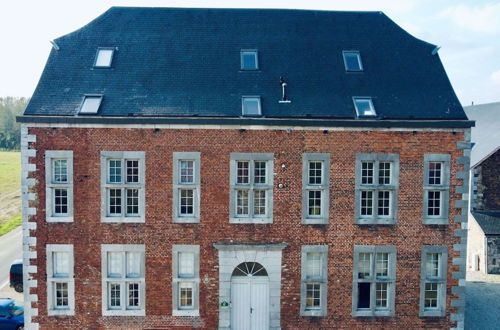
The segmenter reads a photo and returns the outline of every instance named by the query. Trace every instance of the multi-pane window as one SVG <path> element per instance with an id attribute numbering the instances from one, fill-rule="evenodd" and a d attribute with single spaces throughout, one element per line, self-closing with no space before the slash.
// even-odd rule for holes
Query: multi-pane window
<path id="1" fill-rule="evenodd" d="M 307 224 L 324 224 L 328 223 L 329 205 L 329 173 L 330 155 L 328 154 L 316 153 L 308 153 L 303 154 L 302 179 L 303 203 L 302 204 L 302 223 Z"/>
<path id="2" fill-rule="evenodd" d="M 343 55 L 345 67 L 346 71 L 363 71 L 363 68 L 359 51 L 343 51 Z"/>
<path id="3" fill-rule="evenodd" d="M 74 275 L 73 265 L 74 261 L 73 256 L 73 245 L 47 244 L 46 256 L 47 264 L 47 297 L 48 315 L 74 315 Z"/>
<path id="4" fill-rule="evenodd" d="M 102 245 L 102 255 L 103 297 L 103 302 L 102 311 L 103 315 L 145 315 L 145 254 L 144 245 Z"/>
<path id="5" fill-rule="evenodd" d="M 73 222 L 73 151 L 46 151 L 45 157 L 46 183 L 46 213 L 48 222 Z"/>
<path id="6" fill-rule="evenodd" d="M 272 215 L 273 159 L 273 154 L 247 154 L 231 153 L 230 179 L 231 187 L 230 204 L 231 222 L 244 222 L 267 223 L 272 222 Z"/>
<path id="7" fill-rule="evenodd" d="M 395 154 L 358 154 L 356 157 L 356 222 L 359 224 L 393 224 L 396 220 L 396 211 L 399 169 L 399 156 Z"/>
<path id="8" fill-rule="evenodd" d="M 102 211 L 102 222 L 143 222 L 145 217 L 144 206 L 145 191 L 144 164 L 145 152 L 101 152 L 101 161 L 102 171 L 101 178 L 103 210 Z"/>
<path id="9" fill-rule="evenodd" d="M 200 152 L 173 152 L 173 218 L 174 222 L 187 223 L 194 223 L 199 222 L 200 216 Z"/>
<path id="10" fill-rule="evenodd" d="M 258 54 L 257 50 L 241 50 L 240 54 L 241 60 L 241 69 L 244 70 L 258 70 L 259 67 L 258 62 Z"/>
<path id="11" fill-rule="evenodd" d="M 422 261 L 421 270 L 420 297 L 420 316 L 429 316 L 433 317 L 440 316 L 445 316 L 446 298 L 447 259 L 447 246 L 422 246 L 421 261 Z"/>
<path id="12" fill-rule="evenodd" d="M 394 312 L 396 249 L 392 246 L 355 246 L 354 251 L 353 300 L 353 316 L 392 316 Z"/>
<path id="13" fill-rule="evenodd" d="M 200 252 L 199 245 L 174 245 L 172 250 L 173 256 L 173 269 L 172 273 L 173 279 L 173 316 L 194 316 L 199 315 L 199 254 Z"/>
<path id="14" fill-rule="evenodd" d="M 302 245 L 301 296 L 301 316 L 326 316 L 327 272 L 328 246 L 324 245 Z"/>
<path id="15" fill-rule="evenodd" d="M 442 154 L 428 154 L 424 156 L 424 208 L 423 212 L 425 224 L 448 224 L 449 185 L 450 169 L 450 155 Z"/>

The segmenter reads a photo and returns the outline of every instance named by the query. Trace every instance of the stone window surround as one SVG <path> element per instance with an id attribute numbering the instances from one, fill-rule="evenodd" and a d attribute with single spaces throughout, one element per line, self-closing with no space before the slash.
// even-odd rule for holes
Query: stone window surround
<path id="1" fill-rule="evenodd" d="M 448 250 L 447 246 L 441 246 L 423 245 L 421 252 L 421 263 L 420 296 L 420 306 L 419 313 L 420 317 L 444 317 L 446 314 L 446 300 L 447 278 L 448 256 Z M 425 282 L 436 283 L 440 284 L 438 291 L 438 310 L 426 310 L 424 305 L 425 295 Z M 426 277 L 426 269 L 427 253 L 440 253 L 441 255 L 440 271 L 441 275 L 439 278 L 427 280 Z"/>
<path id="2" fill-rule="evenodd" d="M 395 312 L 396 275 L 396 261 L 397 257 L 396 246 L 384 245 L 354 245 L 353 270 L 352 301 L 352 316 L 357 317 L 370 317 L 377 316 L 387 317 L 394 316 Z M 372 253 L 373 257 L 372 262 L 373 265 L 375 262 L 375 253 L 389 253 L 389 270 L 390 286 L 388 294 L 388 310 L 379 311 L 375 310 L 375 285 L 371 285 L 370 302 L 372 306 L 369 310 L 363 310 L 361 311 L 357 309 L 358 301 L 358 289 L 357 285 L 358 281 L 358 263 L 359 253 Z M 376 274 L 372 274 L 373 279 L 371 283 L 376 283 Z M 375 269 L 374 265 L 371 269 Z"/>
<path id="3" fill-rule="evenodd" d="M 145 197 L 146 193 L 145 188 L 145 152 L 141 151 L 101 151 L 100 157 L 101 173 L 101 222 L 106 223 L 145 223 Z M 126 184 L 107 184 L 107 178 L 108 172 L 107 161 L 110 159 L 120 159 L 123 161 L 126 159 L 137 159 L 139 162 L 139 184 L 130 184 L 130 188 L 134 187 L 139 189 L 139 216 L 125 216 L 125 210 L 122 210 L 123 216 L 107 216 L 107 209 L 108 204 L 107 191 L 108 188 L 119 188 L 124 186 Z M 122 194 L 122 200 L 126 200 L 126 195 Z M 122 173 L 122 177 L 126 177 L 126 173 Z M 122 203 L 122 207 L 126 207 L 123 202 Z"/>
<path id="4" fill-rule="evenodd" d="M 423 207 L 423 224 L 430 225 L 446 225 L 448 224 L 450 189 L 450 162 L 451 158 L 450 154 L 424 154 L 424 169 L 423 192 L 424 193 L 423 200 L 424 200 Z M 428 199 L 428 192 L 433 190 L 441 192 L 441 214 L 439 217 L 427 215 Z M 442 174 L 442 184 L 438 185 L 428 185 L 429 170 L 428 166 L 429 162 L 439 162 L 443 163 Z"/>
<path id="5" fill-rule="evenodd" d="M 200 173 L 201 163 L 200 156 L 200 152 L 173 152 L 173 177 L 172 181 L 173 191 L 172 207 L 173 221 L 175 223 L 200 223 L 200 205 L 201 195 L 200 184 L 201 180 Z M 181 216 L 179 210 L 179 196 L 181 188 L 192 189 L 194 190 L 193 196 L 194 200 L 194 205 L 193 216 Z M 192 160 L 194 164 L 194 182 L 191 184 L 180 184 L 180 172 L 179 162 L 182 160 Z"/>
<path id="6" fill-rule="evenodd" d="M 73 211 L 73 206 L 74 202 L 73 197 L 73 188 L 74 184 L 73 177 L 73 151 L 69 150 L 47 150 L 45 153 L 45 173 L 46 195 L 46 222 L 74 222 Z M 67 189 L 68 214 L 65 216 L 55 216 L 52 214 L 53 208 L 53 190 L 58 187 Z M 58 183 L 56 184 L 52 183 L 52 161 L 55 159 L 67 159 L 67 183 Z"/>
<path id="7" fill-rule="evenodd" d="M 101 244 L 101 264 L 102 284 L 101 288 L 102 294 L 102 299 L 101 303 L 102 307 L 102 316 L 146 316 L 146 284 L 145 277 L 146 279 L 145 268 L 145 245 L 141 244 Z M 108 304 L 108 287 L 107 283 L 116 279 L 108 280 L 107 275 L 108 271 L 107 252 L 141 252 L 141 272 L 143 276 L 139 278 L 131 278 L 131 282 L 140 282 L 140 308 L 138 309 L 111 310 L 107 308 Z M 121 278 L 117 278 L 118 282 L 126 282 Z M 125 267 L 123 267 L 123 268 L 125 272 Z M 126 309 L 126 303 L 124 307 Z"/>
<path id="8" fill-rule="evenodd" d="M 75 315 L 75 295 L 74 272 L 74 259 L 73 244 L 46 244 L 46 263 L 47 285 L 47 316 L 62 315 L 71 316 Z M 69 270 L 68 277 L 53 277 L 53 252 L 65 252 L 69 254 Z M 68 309 L 59 309 L 54 307 L 55 303 L 54 290 L 54 282 L 64 282 L 68 283 Z"/>
<path id="9" fill-rule="evenodd" d="M 330 194 L 329 190 L 330 174 L 330 153 L 304 153 L 302 156 L 302 224 L 328 224 L 329 218 L 329 208 Z M 321 207 L 321 216 L 310 216 L 308 213 L 308 190 L 322 190 Z M 309 177 L 309 161 L 321 161 L 323 165 L 322 168 L 322 185 L 310 185 L 308 181 Z"/>
<path id="10" fill-rule="evenodd" d="M 399 154 L 356 154 L 355 177 L 355 224 L 362 225 L 366 224 L 371 225 L 392 225 L 397 223 L 398 196 L 399 188 Z M 377 200 L 377 191 L 382 190 L 387 190 L 391 191 L 391 195 L 390 216 L 377 216 L 375 211 L 372 216 L 360 216 L 361 208 L 360 203 L 361 195 L 361 191 L 364 187 L 369 188 L 374 191 L 374 196 L 373 201 L 374 209 L 376 212 Z M 361 185 L 361 165 L 362 161 L 371 161 L 378 164 L 380 162 L 391 162 L 391 185 L 378 185 L 378 166 L 374 166 L 374 184 L 370 185 Z"/>
<path id="11" fill-rule="evenodd" d="M 328 276 L 328 245 L 303 245 L 301 251 L 301 301 L 300 316 L 306 316 L 323 317 L 327 315 L 327 308 Z M 321 304 L 320 309 L 316 309 L 306 310 L 306 286 L 307 282 L 320 282 L 320 294 Z M 321 279 L 308 279 L 306 275 L 307 267 L 307 253 L 321 253 L 321 272 L 322 274 Z"/>
<path id="12" fill-rule="evenodd" d="M 230 153 L 230 197 L 229 199 L 230 223 L 244 223 L 242 224 L 254 223 L 258 224 L 263 223 L 268 224 L 273 222 L 273 197 L 274 175 L 274 153 Z M 236 215 L 236 193 L 237 187 L 236 183 L 237 165 L 237 161 L 262 161 L 266 161 L 266 168 L 267 184 L 261 186 L 267 191 L 266 200 L 266 209 L 267 217 L 240 217 Z M 252 166 L 249 167 L 249 175 L 253 178 Z M 253 203 L 249 201 L 249 209 L 253 209 Z M 248 186 L 253 187 L 253 184 Z"/>
<path id="13" fill-rule="evenodd" d="M 200 260 L 200 245 L 173 245 L 172 248 L 172 316 L 199 316 L 199 296 L 200 274 L 199 270 Z M 194 253 L 194 277 L 186 278 L 180 277 L 178 276 L 179 264 L 178 254 L 181 252 Z M 193 282 L 193 309 L 180 309 L 178 305 L 179 299 L 179 282 L 184 282 Z"/>

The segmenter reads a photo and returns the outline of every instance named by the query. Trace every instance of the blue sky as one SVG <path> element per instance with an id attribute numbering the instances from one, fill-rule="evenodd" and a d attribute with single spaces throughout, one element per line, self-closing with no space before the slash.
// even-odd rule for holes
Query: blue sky
<path id="1" fill-rule="evenodd" d="M 49 41 L 77 29 L 90 21 L 112 6 L 205 7 L 239 7 L 312 9 L 335 10 L 381 10 L 413 35 L 428 42 L 441 46 L 439 53 L 452 84 L 463 105 L 486 103 L 500 101 L 500 1 L 430 0 L 341 0 L 301 0 L 258 0 L 241 2 L 236 0 L 193 0 L 189 1 L 141 0 L 89 0 L 85 1 L 51 0 L 38 1 L 34 0 L 2 0 L 0 4 L 0 39 L 2 43 L 0 54 L 0 96 L 31 96 L 45 64 L 51 47 Z"/>

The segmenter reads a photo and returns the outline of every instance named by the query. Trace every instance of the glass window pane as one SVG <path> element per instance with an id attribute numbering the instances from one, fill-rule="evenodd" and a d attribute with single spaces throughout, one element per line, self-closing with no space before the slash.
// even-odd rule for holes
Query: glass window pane
<path id="1" fill-rule="evenodd" d="M 362 69 L 360 55 L 358 52 L 345 52 L 343 53 L 344 57 L 345 65 L 347 71 L 361 71 Z"/>
<path id="2" fill-rule="evenodd" d="M 181 277 L 194 277 L 194 253 L 186 252 L 179 252 L 178 256 L 179 272 L 178 276 Z"/>
<path id="3" fill-rule="evenodd" d="M 55 307 L 58 308 L 66 308 L 69 306 L 68 291 L 68 283 L 66 282 L 55 282 L 54 284 L 55 296 Z"/>
<path id="4" fill-rule="evenodd" d="M 83 102 L 81 107 L 79 113 L 96 114 L 98 111 L 102 100 L 102 96 L 87 96 L 84 98 L 84 102 Z"/>
<path id="5" fill-rule="evenodd" d="M 69 253 L 67 252 L 53 252 L 53 276 L 56 277 L 68 277 L 70 272 L 69 267 Z"/>
<path id="6" fill-rule="evenodd" d="M 312 185 L 319 185 L 323 183 L 322 180 L 322 166 L 323 162 L 319 161 L 312 161 L 310 162 L 309 163 L 309 176 L 308 183 Z"/>
<path id="7" fill-rule="evenodd" d="M 127 160 L 126 163 L 126 174 L 127 174 L 126 178 L 126 182 L 129 183 L 138 183 L 139 181 L 139 161 L 137 160 Z"/>
<path id="8" fill-rule="evenodd" d="M 360 209 L 361 215 L 365 215 L 368 216 L 373 214 L 373 191 L 366 190 L 362 190 L 361 193 L 361 198 L 360 203 L 361 201 L 361 207 Z"/>
<path id="9" fill-rule="evenodd" d="M 358 286 L 358 301 L 357 308 L 360 309 L 365 309 L 370 308 L 370 291 L 371 283 L 362 282 L 357 284 Z"/>
<path id="10" fill-rule="evenodd" d="M 425 283 L 424 308 L 429 309 L 434 309 L 438 307 L 438 288 L 439 284 L 437 283 Z"/>
<path id="11" fill-rule="evenodd" d="M 355 98 L 354 101 L 357 110 L 358 116 L 374 116 L 377 114 L 376 113 L 373 106 L 372 100 L 367 98 Z"/>
<path id="12" fill-rule="evenodd" d="M 378 191 L 378 203 L 377 214 L 381 216 L 390 216 L 391 191 Z"/>
<path id="13" fill-rule="evenodd" d="M 140 277 L 141 275 L 141 253 L 139 252 L 128 252 L 126 253 L 127 265 L 127 277 Z"/>
<path id="14" fill-rule="evenodd" d="M 389 258 L 389 254 L 387 253 L 376 253 L 376 262 L 375 266 L 376 276 L 379 277 L 387 277 L 388 275 Z"/>
<path id="15" fill-rule="evenodd" d="M 440 275 L 441 254 L 439 253 L 427 253 L 426 256 L 426 275 L 429 277 L 439 277 Z"/>
<path id="16" fill-rule="evenodd" d="M 320 283 L 307 283 L 306 286 L 306 309 L 317 309 L 321 307 L 321 287 Z"/>
<path id="17" fill-rule="evenodd" d="M 180 189 L 180 193 L 179 204 L 180 208 L 179 213 L 182 216 L 187 216 L 194 215 L 194 190 L 192 189 Z"/>
<path id="18" fill-rule="evenodd" d="M 379 165 L 379 184 L 386 185 L 391 183 L 391 163 L 389 162 L 380 162 Z"/>
<path id="19" fill-rule="evenodd" d="M 181 160 L 180 163 L 180 183 L 187 184 L 194 183 L 194 161 L 190 160 Z"/>
<path id="20" fill-rule="evenodd" d="M 121 305 L 121 296 L 120 291 L 121 293 L 121 288 L 120 284 L 116 283 L 110 283 L 109 286 L 109 308 L 112 309 L 116 309 L 120 307 Z"/>
<path id="21" fill-rule="evenodd" d="M 243 100 L 243 115 L 259 115 L 261 114 L 260 105 L 260 98 L 254 97 L 244 97 Z"/>
<path id="22" fill-rule="evenodd" d="M 236 179 L 237 184 L 248 184 L 249 182 L 249 162 L 247 161 L 237 161 L 237 181 Z"/>
<path id="23" fill-rule="evenodd" d="M 257 56 L 257 52 L 253 51 L 243 51 L 245 52 L 241 52 L 241 69 L 246 69 L 246 70 L 250 69 L 250 70 L 254 69 L 258 69 Z"/>
<path id="24" fill-rule="evenodd" d="M 376 283 L 376 308 L 380 309 L 384 309 L 388 308 L 388 292 L 389 284 L 387 283 Z"/>
<path id="25" fill-rule="evenodd" d="M 57 188 L 58 189 L 54 189 L 54 197 L 53 195 L 54 201 L 54 211 L 53 209 L 54 215 L 59 215 L 59 216 L 68 214 L 68 196 L 67 189 L 63 189 Z"/>
<path id="26" fill-rule="evenodd" d="M 121 252 L 108 252 L 108 277 L 122 277 L 122 259 L 123 253 Z"/>
<path id="27" fill-rule="evenodd" d="M 121 183 L 122 179 L 122 164 L 121 160 L 109 160 L 108 163 L 108 182 L 111 183 Z"/>
<path id="28" fill-rule="evenodd" d="M 182 308 L 189 308 L 193 307 L 193 284 L 190 282 L 181 282 L 179 285 L 179 307 Z"/>
<path id="29" fill-rule="evenodd" d="M 98 67 L 109 67 L 111 64 L 113 54 L 113 50 L 111 49 L 99 49 L 98 52 L 96 61 L 95 66 Z"/>
<path id="30" fill-rule="evenodd" d="M 318 190 L 312 190 L 308 191 L 308 215 L 313 216 L 321 216 L 321 201 L 322 191 Z"/>
<path id="31" fill-rule="evenodd" d="M 122 190 L 120 189 L 109 189 L 108 192 L 109 196 L 108 205 L 109 211 L 109 215 L 121 215 L 122 211 L 122 206 L 121 208 L 122 202 Z"/>
<path id="32" fill-rule="evenodd" d="M 359 279 L 363 279 L 370 278 L 371 276 L 371 258 L 372 254 L 370 253 L 359 253 L 358 262 L 358 277 Z"/>
<path id="33" fill-rule="evenodd" d="M 430 216 L 440 216 L 441 214 L 441 191 L 427 191 L 427 215 Z"/>
<path id="34" fill-rule="evenodd" d="M 428 167 L 428 184 L 431 185 L 440 185 L 441 183 L 442 169 L 442 163 L 440 162 L 429 162 Z"/>
<path id="35" fill-rule="evenodd" d="M 258 216 L 259 215 L 265 215 L 266 213 L 266 191 L 264 190 L 254 190 L 254 215 Z"/>
<path id="36" fill-rule="evenodd" d="M 53 170 L 53 183 L 65 183 L 68 181 L 67 168 L 67 160 L 65 159 L 55 159 L 57 160 L 53 160 L 52 164 Z"/>
<path id="37" fill-rule="evenodd" d="M 307 260 L 306 267 L 307 265 L 306 272 L 306 276 L 309 278 L 320 278 L 322 275 L 322 262 L 321 253 L 307 253 L 306 256 Z"/>
<path id="38" fill-rule="evenodd" d="M 248 190 L 237 190 L 236 193 L 236 214 L 239 215 L 249 215 L 249 211 Z"/>
<path id="39" fill-rule="evenodd" d="M 372 162 L 362 162 L 361 165 L 361 169 L 362 173 L 361 174 L 361 178 L 362 184 L 373 184 L 374 172 L 374 163 Z"/>
<path id="40" fill-rule="evenodd" d="M 128 283 L 128 307 L 139 307 L 140 305 L 140 298 L 139 300 L 140 294 L 140 287 L 139 283 Z"/>
<path id="41" fill-rule="evenodd" d="M 265 184 L 266 182 L 266 162 L 264 161 L 255 161 L 254 164 L 254 183 L 257 184 Z"/>

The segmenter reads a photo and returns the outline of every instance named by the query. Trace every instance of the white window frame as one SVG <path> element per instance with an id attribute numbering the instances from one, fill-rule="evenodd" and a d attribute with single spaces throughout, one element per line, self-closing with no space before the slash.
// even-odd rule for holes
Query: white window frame
<path id="1" fill-rule="evenodd" d="M 399 154 L 356 154 L 356 164 L 355 168 L 356 172 L 355 185 L 355 223 L 359 225 L 369 224 L 386 225 L 395 224 L 397 221 L 397 214 L 399 183 Z M 390 200 L 389 215 L 378 215 L 378 191 L 390 191 Z M 372 206 L 372 215 L 361 215 L 361 199 L 362 191 L 373 191 Z M 390 184 L 379 184 L 379 164 L 382 162 L 391 162 L 391 171 Z M 362 162 L 370 162 L 374 163 L 373 172 L 373 184 L 362 184 Z"/>
<path id="2" fill-rule="evenodd" d="M 145 246 L 141 244 L 101 244 L 101 263 L 102 285 L 102 316 L 145 316 L 146 312 L 146 292 L 145 269 Z M 127 277 L 126 262 L 126 252 L 136 252 L 140 253 L 140 268 L 141 274 L 137 277 Z M 122 273 L 120 277 L 108 277 L 108 253 L 117 252 L 122 254 L 122 261 L 121 265 L 122 269 Z M 110 283 L 115 284 L 115 283 L 120 284 L 120 298 L 121 306 L 117 309 L 112 309 L 108 308 L 109 295 L 108 288 Z M 139 283 L 139 308 L 127 309 L 128 301 L 128 297 L 127 295 L 129 283 Z"/>
<path id="3" fill-rule="evenodd" d="M 377 113 L 374 106 L 372 97 L 366 96 L 354 96 L 352 98 L 354 105 L 356 111 L 357 117 L 362 118 L 367 118 L 376 117 L 377 115 Z M 372 109 L 373 114 L 367 114 L 369 115 L 364 114 L 360 114 L 360 112 L 358 109 L 358 107 L 356 101 L 359 100 L 364 100 L 369 101 L 370 107 L 371 111 Z"/>
<path id="4" fill-rule="evenodd" d="M 240 54 L 240 69 L 243 71 L 252 71 L 259 70 L 259 61 L 258 50 L 254 49 L 241 49 Z M 253 54 L 255 55 L 255 59 L 256 67 L 254 68 L 244 68 L 243 65 L 244 61 L 243 60 L 243 56 L 249 53 Z"/>
<path id="5" fill-rule="evenodd" d="M 352 316 L 357 317 L 367 317 L 380 316 L 387 317 L 394 316 L 395 310 L 396 275 L 396 267 L 397 261 L 396 246 L 354 245 L 353 272 L 352 297 Z M 370 290 L 370 308 L 364 309 L 358 309 L 358 283 L 362 283 L 360 282 L 371 283 Z M 359 253 L 367 253 L 371 254 L 370 272 L 371 274 L 370 278 L 366 279 L 358 279 Z M 389 286 L 387 296 L 387 303 L 388 307 L 385 309 L 376 309 L 376 283 L 388 283 Z M 376 277 L 376 270 L 375 257 L 377 253 L 388 253 L 388 276 L 384 277 Z"/>
<path id="6" fill-rule="evenodd" d="M 46 253 L 47 295 L 47 313 L 49 316 L 62 315 L 70 316 L 75 315 L 75 301 L 74 268 L 74 259 L 73 244 L 46 244 Z M 68 266 L 68 274 L 65 276 L 55 276 L 54 271 L 54 265 L 53 258 L 55 252 L 60 252 L 67 253 L 69 261 Z M 55 291 L 55 287 L 56 283 L 67 283 L 68 289 L 68 308 L 63 308 L 55 306 L 56 302 Z"/>
<path id="7" fill-rule="evenodd" d="M 172 316 L 199 316 L 199 293 L 200 275 L 199 271 L 200 249 L 200 245 L 173 245 L 172 250 Z M 193 266 L 194 274 L 187 275 L 180 274 L 179 253 L 192 253 L 194 256 L 193 260 L 194 264 Z M 183 282 L 192 285 L 192 299 L 193 303 L 192 308 L 181 307 L 179 301 L 180 297 L 179 292 Z"/>
<path id="8" fill-rule="evenodd" d="M 326 317 L 327 313 L 327 309 L 328 275 L 328 245 L 303 245 L 301 249 L 301 301 L 300 316 Z M 320 308 L 307 308 L 307 284 L 320 284 Z M 307 273 L 308 261 L 308 256 L 312 253 L 316 253 L 320 254 L 321 266 L 321 276 L 310 278 Z"/>
<path id="9" fill-rule="evenodd" d="M 424 194 L 423 199 L 423 224 L 430 225 L 447 225 L 449 222 L 448 218 L 449 214 L 450 176 L 450 164 L 451 156 L 448 154 L 424 154 L 424 175 L 423 190 Z M 428 195 L 430 191 L 440 191 L 440 216 L 428 215 Z M 441 163 L 441 182 L 439 185 L 435 184 L 429 184 L 429 164 L 433 162 Z"/>
<path id="10" fill-rule="evenodd" d="M 69 150 L 57 150 L 59 151 L 51 150 L 47 150 L 45 153 L 45 172 L 46 194 L 46 222 L 74 222 L 73 211 L 73 166 L 73 151 Z M 55 189 L 67 189 L 67 201 L 68 213 L 59 215 L 54 213 L 54 207 Z M 67 164 L 67 182 L 63 183 L 57 183 L 53 181 L 53 161 L 58 160 L 66 160 Z"/>
<path id="11" fill-rule="evenodd" d="M 273 196 L 274 174 L 274 153 L 231 153 L 230 158 L 230 202 L 229 206 L 230 214 L 230 223 L 251 223 L 260 224 L 273 222 Z M 253 200 L 253 190 L 266 190 L 266 214 L 263 216 L 253 214 L 254 205 Z M 237 215 L 236 206 L 237 189 L 248 190 L 248 202 L 249 212 L 248 216 L 241 215 Z M 237 184 L 237 161 L 249 161 L 249 184 Z M 257 161 L 263 161 L 266 165 L 266 184 L 254 184 L 254 163 Z"/>
<path id="12" fill-rule="evenodd" d="M 115 48 L 113 47 L 98 47 L 98 49 L 97 49 L 94 61 L 94 68 L 111 68 L 113 61 L 114 54 L 115 52 Z M 99 65 L 97 64 L 99 56 L 99 55 L 101 51 L 111 51 L 111 57 L 109 63 L 109 65 Z"/>
<path id="13" fill-rule="evenodd" d="M 362 72 L 364 71 L 362 62 L 360 54 L 360 51 L 356 50 L 344 50 L 342 53 L 346 72 Z M 360 69 L 358 70 L 349 69 L 347 64 L 346 55 L 347 54 L 356 54 L 357 56 L 358 61 Z"/>
<path id="14" fill-rule="evenodd" d="M 447 246 L 439 246 L 423 245 L 421 253 L 421 265 L 420 300 L 420 317 L 442 317 L 446 316 L 446 299 L 448 256 L 448 250 Z M 425 308 L 425 283 L 435 283 L 438 285 L 437 300 L 437 308 Z M 427 275 L 426 267 L 427 259 L 427 254 L 434 253 L 440 254 L 439 275 L 436 277 Z"/>
<path id="15" fill-rule="evenodd" d="M 200 184 L 201 180 L 200 173 L 201 163 L 200 156 L 200 152 L 173 152 L 173 198 L 172 202 L 173 212 L 173 223 L 200 223 L 200 205 L 201 195 Z M 193 215 L 184 215 L 180 213 L 180 199 L 181 189 L 188 189 L 193 191 Z M 192 161 L 193 165 L 194 181 L 191 183 L 182 183 L 180 175 L 180 161 Z"/>
<path id="16" fill-rule="evenodd" d="M 330 195 L 329 191 L 330 171 L 330 153 L 304 153 L 302 156 L 302 224 L 327 224 L 329 221 L 329 205 Z M 309 191 L 320 191 L 321 195 L 321 215 L 309 215 Z M 309 184 L 309 166 L 310 162 L 321 162 L 322 166 L 321 173 L 322 175 L 321 180 L 321 184 Z"/>
<path id="17" fill-rule="evenodd" d="M 145 217 L 145 152 L 135 151 L 101 151 L 101 162 L 101 222 L 108 223 L 145 223 Z M 122 193 L 121 198 L 121 215 L 111 216 L 108 213 L 108 194 L 110 189 L 121 189 Z M 138 215 L 126 215 L 126 188 L 138 189 Z M 108 182 L 108 160 L 121 160 L 122 168 L 121 172 L 122 179 L 121 183 L 112 183 Z M 139 183 L 126 183 L 126 160 L 138 160 L 139 168 Z"/>
<path id="18" fill-rule="evenodd" d="M 241 97 L 242 107 L 242 116 L 245 117 L 257 117 L 262 116 L 262 105 L 261 98 L 260 96 L 256 96 L 246 95 Z M 256 99 L 258 102 L 258 114 L 245 114 L 245 99 Z"/>

